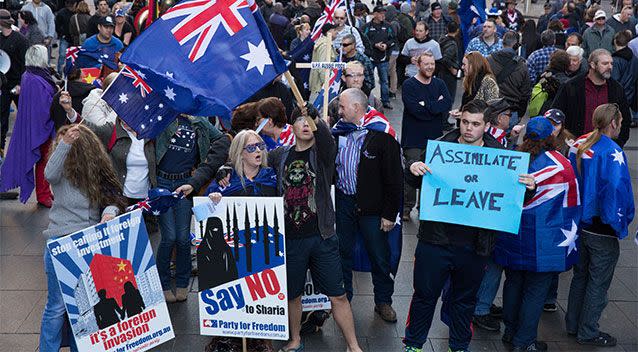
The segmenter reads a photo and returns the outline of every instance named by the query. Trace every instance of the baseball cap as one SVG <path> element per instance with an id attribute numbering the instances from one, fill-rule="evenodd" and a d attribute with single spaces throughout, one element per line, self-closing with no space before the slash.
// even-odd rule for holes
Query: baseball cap
<path id="1" fill-rule="evenodd" d="M 0 9 L 0 23 L 3 27 L 8 28 L 10 28 L 15 22 L 11 16 L 11 14 L 8 10 L 4 9 Z"/>
<path id="2" fill-rule="evenodd" d="M 547 2 L 546 2 L 543 7 L 545 8 L 543 9 L 551 9 L 552 7 L 551 3 Z"/>
<path id="3" fill-rule="evenodd" d="M 377 13 L 378 12 L 385 12 L 387 11 L 385 7 L 380 5 L 378 5 L 374 7 L 373 12 Z"/>
<path id="4" fill-rule="evenodd" d="M 496 17 L 501 15 L 502 13 L 502 11 L 496 7 L 492 7 L 488 9 L 486 9 L 486 15 L 489 17 Z"/>
<path id="5" fill-rule="evenodd" d="M 115 24 L 112 16 L 108 15 L 110 16 L 101 17 L 99 21 L 98 22 L 99 25 L 108 26 L 115 26 Z"/>
<path id="6" fill-rule="evenodd" d="M 438 9 L 442 9 L 441 4 L 438 2 L 433 2 L 431 5 L 431 11 L 437 10 Z"/>
<path id="7" fill-rule="evenodd" d="M 566 116 L 565 115 L 561 110 L 557 109 L 548 109 L 543 116 L 557 124 L 562 124 L 566 120 Z"/>
<path id="8" fill-rule="evenodd" d="M 605 18 L 606 20 L 606 15 L 605 11 L 601 10 L 597 10 L 594 17 L 594 20 L 596 20 L 600 18 Z"/>
<path id="9" fill-rule="evenodd" d="M 535 141 L 543 140 L 550 136 L 554 129 L 549 119 L 539 116 L 538 116 L 529 120 L 528 124 L 527 124 L 525 137 Z"/>

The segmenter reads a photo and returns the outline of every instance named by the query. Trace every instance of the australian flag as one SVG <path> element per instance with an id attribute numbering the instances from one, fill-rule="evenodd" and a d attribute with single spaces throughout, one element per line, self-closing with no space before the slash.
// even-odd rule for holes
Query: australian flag
<path id="1" fill-rule="evenodd" d="M 144 74 L 133 70 L 130 66 L 125 66 L 117 77 L 103 94 L 102 98 L 109 104 L 122 120 L 126 122 L 137 134 L 139 139 L 146 138 L 150 139 L 154 138 L 164 130 L 179 114 L 162 100 L 162 95 L 155 91 L 148 85 L 144 79 Z"/>
<path id="2" fill-rule="evenodd" d="M 329 80 L 328 97 L 328 102 L 332 101 L 336 97 L 338 96 L 341 84 L 341 80 L 342 70 L 334 69 L 330 74 Z M 323 86 L 318 95 L 313 103 L 314 107 L 319 111 L 321 111 L 323 106 L 325 92 Z"/>
<path id="3" fill-rule="evenodd" d="M 117 70 L 118 66 L 115 55 L 117 52 L 113 46 L 107 46 L 100 48 L 95 48 L 79 47 L 76 53 L 76 59 L 74 63 L 78 68 L 92 68 L 105 66 L 113 70 Z"/>
<path id="4" fill-rule="evenodd" d="M 67 49 L 65 55 L 65 63 L 64 72 L 65 76 L 68 76 L 73 69 L 76 60 L 77 60 L 80 49 L 80 47 L 76 46 L 72 46 L 68 48 Z"/>
<path id="5" fill-rule="evenodd" d="M 165 102 L 178 112 L 201 116 L 220 116 L 228 122 L 231 110 L 288 69 L 254 0 L 187 0 L 179 3 L 167 11 L 137 38 L 122 55 L 121 61 L 146 74 L 146 81 L 153 90 L 161 93 Z"/>
<path id="6" fill-rule="evenodd" d="M 581 187 L 581 197 L 583 205 L 582 223 L 587 225 L 592 224 L 593 217 L 599 217 L 606 224 L 612 227 L 619 239 L 625 238 L 628 234 L 628 226 L 632 222 L 635 210 L 632 185 L 625 153 L 613 140 L 603 134 L 599 141 L 581 155 L 580 168 L 577 168 L 576 156 L 578 147 L 586 140 L 589 134 L 578 138 L 570 150 L 570 160 L 577 171 Z"/>
<path id="7" fill-rule="evenodd" d="M 498 237 L 493 259 L 500 264 L 514 270 L 524 270 L 538 272 L 559 272 L 569 270 L 578 260 L 576 241 L 578 237 L 578 225 L 580 221 L 581 208 L 578 182 L 571 164 L 568 159 L 556 151 L 547 151 L 537 156 L 530 164 L 529 173 L 533 175 L 537 184 L 535 195 L 524 204 L 521 221 L 521 225 L 518 235 L 503 233 Z"/>
<path id="8" fill-rule="evenodd" d="M 486 14 L 485 10 L 486 6 L 486 0 L 461 0 L 459 4 L 458 14 L 461 22 L 460 24 L 462 35 L 463 33 L 464 48 L 467 47 L 468 43 L 470 39 L 469 32 L 473 19 L 477 18 L 478 23 L 484 22 L 486 18 Z"/>
<path id="9" fill-rule="evenodd" d="M 312 55 L 314 47 L 314 42 L 309 35 L 305 40 L 300 43 L 295 49 L 291 50 L 288 54 L 289 59 L 296 63 L 310 63 L 312 59 Z M 306 97 L 310 94 L 309 89 L 309 84 L 310 68 L 298 68 L 297 71 L 303 82 L 303 87 L 304 97 Z"/>
<path id="10" fill-rule="evenodd" d="M 147 213 L 158 216 L 177 204 L 179 200 L 184 198 L 183 193 L 175 193 L 163 188 L 154 188 L 150 190 L 146 199 L 130 206 L 125 210 L 128 212 L 138 209 L 142 209 L 143 213 Z"/>

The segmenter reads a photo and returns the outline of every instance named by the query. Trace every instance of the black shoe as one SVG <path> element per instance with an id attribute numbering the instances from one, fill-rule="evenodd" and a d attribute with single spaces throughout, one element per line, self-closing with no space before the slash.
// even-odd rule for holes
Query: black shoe
<path id="1" fill-rule="evenodd" d="M 630 125 L 631 128 L 635 128 L 638 127 L 638 121 L 632 121 Z"/>
<path id="2" fill-rule="evenodd" d="M 490 308 L 490 312 L 489 314 L 493 317 L 498 319 L 502 319 L 503 315 L 503 308 L 499 306 L 492 304 Z"/>
<path id="3" fill-rule="evenodd" d="M 329 313 L 323 310 L 318 310 L 320 311 L 304 312 L 302 315 L 302 320 L 301 329 L 300 333 L 304 335 L 318 332 L 321 328 L 330 315 Z"/>
<path id="4" fill-rule="evenodd" d="M 9 191 L 7 192 L 0 192 L 0 199 L 3 200 L 13 200 L 18 198 L 19 192 Z"/>
<path id="5" fill-rule="evenodd" d="M 501 339 L 504 344 L 508 345 L 512 345 L 513 336 L 509 334 L 504 334 Z"/>
<path id="6" fill-rule="evenodd" d="M 385 109 L 392 110 L 393 108 L 393 106 L 389 103 L 383 103 L 384 110 Z"/>
<path id="7" fill-rule="evenodd" d="M 473 323 L 478 327 L 488 331 L 495 331 L 495 332 L 500 330 L 500 322 L 496 319 L 488 314 L 484 315 L 480 315 L 482 316 L 475 315 L 473 318 Z"/>
<path id="8" fill-rule="evenodd" d="M 539 341 L 535 341 L 528 346 L 526 347 L 515 347 L 511 350 L 514 351 L 547 351 L 548 347 L 546 343 Z"/>
<path id="9" fill-rule="evenodd" d="M 390 98 L 396 98 L 396 93 L 394 93 L 390 92 L 389 95 Z"/>
<path id="10" fill-rule="evenodd" d="M 557 310 L 557 305 L 555 304 L 544 304 L 543 309 L 546 312 L 556 312 Z"/>
<path id="11" fill-rule="evenodd" d="M 611 347 L 616 346 L 617 342 L 616 338 L 608 334 L 600 331 L 597 337 L 590 339 L 577 339 L 577 343 L 584 345 L 590 345 L 606 347 Z"/>

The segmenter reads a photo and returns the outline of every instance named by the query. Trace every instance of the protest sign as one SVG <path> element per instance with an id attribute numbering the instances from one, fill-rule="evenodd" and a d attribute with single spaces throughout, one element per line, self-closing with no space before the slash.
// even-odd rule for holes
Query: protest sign
<path id="1" fill-rule="evenodd" d="M 328 310 L 331 309 L 331 302 L 329 298 L 325 295 L 319 292 L 318 288 L 313 283 L 310 271 L 307 271 L 306 280 L 303 293 L 301 300 L 302 306 L 302 311 Z"/>
<path id="2" fill-rule="evenodd" d="M 66 236 L 48 241 L 47 246 L 51 256 L 77 346 L 80 351 L 145 351 L 173 338 L 174 334 L 151 247 L 140 209 L 109 221 Z"/>
<path id="3" fill-rule="evenodd" d="M 288 302 L 285 260 L 285 234 L 283 202 L 281 197 L 224 197 L 219 204 L 214 204 L 206 197 L 195 197 L 193 211 L 198 219 L 197 234 L 201 239 L 197 252 L 199 295 L 199 321 L 201 335 L 226 336 L 287 340 L 289 336 L 288 317 Z"/>
<path id="4" fill-rule="evenodd" d="M 525 186 L 518 182 L 518 176 L 528 172 L 529 154 L 509 150 L 474 146 L 436 141 L 429 141 L 426 152 L 425 163 L 433 172 L 423 177 L 421 192 L 420 211 L 420 219 L 464 225 L 513 233 L 518 233 L 524 198 Z"/>

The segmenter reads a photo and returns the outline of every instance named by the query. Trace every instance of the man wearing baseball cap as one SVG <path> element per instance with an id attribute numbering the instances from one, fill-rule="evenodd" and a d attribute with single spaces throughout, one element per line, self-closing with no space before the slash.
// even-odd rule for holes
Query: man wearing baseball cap
<path id="1" fill-rule="evenodd" d="M 82 46 L 82 48 L 89 52 L 98 53 L 100 57 L 111 58 L 113 61 L 114 54 L 123 49 L 124 45 L 119 39 L 113 36 L 115 25 L 115 21 L 112 15 L 107 15 L 109 16 L 101 17 L 98 21 L 98 33 L 86 39 L 86 40 Z M 99 60 L 91 55 L 80 55 L 77 60 L 77 67 L 82 68 L 102 67 L 104 60 Z"/>
<path id="2" fill-rule="evenodd" d="M 598 10 L 594 16 L 594 23 L 591 27 L 586 29 L 583 34 L 583 42 L 582 46 L 585 51 L 585 57 L 588 57 L 595 50 L 601 48 L 605 49 L 611 53 L 615 52 L 613 45 L 613 39 L 615 32 L 613 28 L 606 23 L 607 16 L 604 10 Z"/>
<path id="3" fill-rule="evenodd" d="M 450 20 L 442 14 L 442 5 L 438 2 L 433 2 L 431 5 L 431 13 L 425 21 L 428 26 L 429 30 L 429 34 L 431 38 L 438 42 L 447 32 L 447 24 Z"/>

